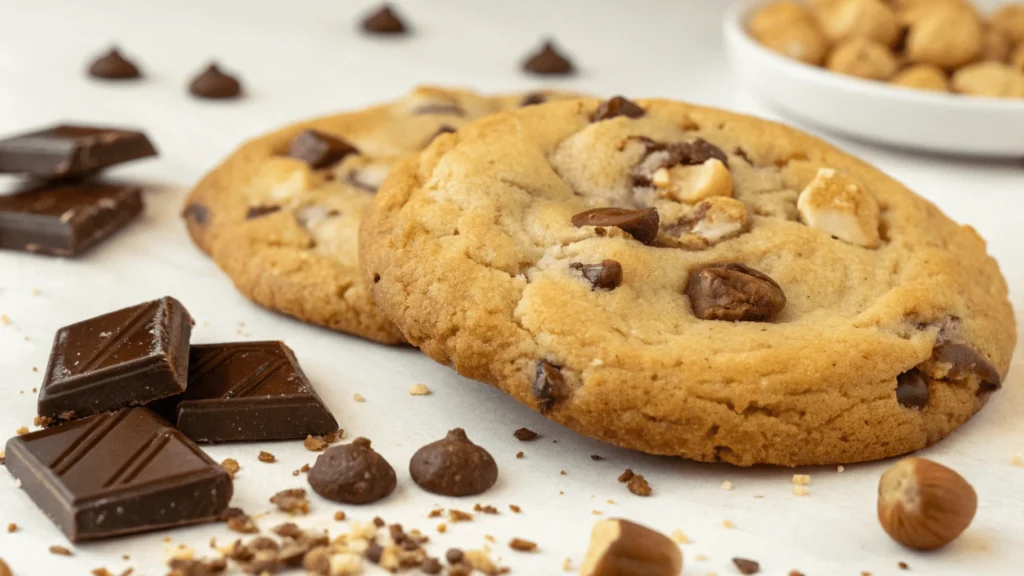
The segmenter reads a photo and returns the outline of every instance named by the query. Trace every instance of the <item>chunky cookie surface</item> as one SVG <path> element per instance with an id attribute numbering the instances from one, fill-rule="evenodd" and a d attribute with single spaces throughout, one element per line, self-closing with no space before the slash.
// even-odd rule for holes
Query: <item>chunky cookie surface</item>
<path id="1" fill-rule="evenodd" d="M 563 101 L 501 113 L 435 139 L 425 151 L 398 164 L 363 220 L 360 245 L 363 268 L 375 300 L 415 346 L 466 376 L 489 383 L 574 430 L 625 447 L 705 461 L 796 466 L 874 460 L 920 449 L 945 437 L 997 395 L 1014 346 L 1015 326 L 1004 280 L 975 230 L 951 221 L 934 206 L 869 165 L 801 132 L 767 121 L 669 101 L 616 99 Z"/>
<path id="2" fill-rule="evenodd" d="M 557 95 L 544 92 L 487 98 L 468 91 L 421 87 L 396 102 L 361 111 L 302 122 L 246 143 L 199 183 L 189 196 L 182 213 L 194 242 L 216 260 L 242 294 L 263 306 L 315 324 L 389 344 L 403 343 L 401 333 L 372 303 L 358 268 L 358 228 L 362 213 L 398 158 L 426 147 L 436 135 L 456 130 L 468 121 L 499 110 L 540 103 Z"/>

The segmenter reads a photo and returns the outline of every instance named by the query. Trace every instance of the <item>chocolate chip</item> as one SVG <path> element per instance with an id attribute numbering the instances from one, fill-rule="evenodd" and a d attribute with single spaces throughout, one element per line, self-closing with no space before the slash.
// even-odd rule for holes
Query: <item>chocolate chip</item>
<path id="1" fill-rule="evenodd" d="M 896 397 L 899 404 L 907 408 L 916 409 L 922 409 L 927 406 L 929 398 L 929 393 L 928 382 L 925 376 L 915 369 L 911 369 L 897 377 Z"/>
<path id="2" fill-rule="evenodd" d="M 692 270 L 690 274 L 686 292 L 690 299 L 694 314 L 699 318 L 707 320 L 744 321 L 768 321 L 784 309 L 786 298 L 780 286 L 768 276 L 743 264 L 729 263 L 720 263 L 705 266 Z"/>
<path id="3" fill-rule="evenodd" d="M 338 162 L 350 154 L 359 154 L 358 149 L 342 138 L 333 136 L 314 130 L 305 130 L 294 139 L 289 149 L 288 156 L 307 162 L 314 169 L 322 169 Z"/>
<path id="4" fill-rule="evenodd" d="M 989 384 L 991 389 L 998 389 L 1001 385 L 1001 376 L 992 364 L 974 349 L 964 344 L 948 342 L 935 347 L 932 354 L 932 358 L 935 362 L 952 364 L 949 376 L 955 379 L 961 379 L 973 374 L 983 382 Z"/>
<path id="5" fill-rule="evenodd" d="M 457 564 L 461 562 L 464 558 L 464 554 L 462 550 L 455 548 L 451 548 L 446 551 L 445 557 L 449 564 Z"/>
<path id="6" fill-rule="evenodd" d="M 362 26 L 363 30 L 371 34 L 394 35 L 401 35 L 406 33 L 407 29 L 403 22 L 392 9 L 389 4 L 383 4 L 378 10 L 364 18 L 362 22 Z"/>
<path id="7" fill-rule="evenodd" d="M 371 542 L 364 553 L 364 557 L 374 564 L 379 564 L 383 554 L 383 547 L 375 542 Z"/>
<path id="8" fill-rule="evenodd" d="M 182 215 L 185 219 L 190 220 L 198 225 L 202 225 L 206 223 L 208 218 L 208 209 L 204 206 L 200 204 L 188 204 L 182 212 Z"/>
<path id="9" fill-rule="evenodd" d="M 371 448 L 371 442 L 365 438 L 359 437 L 349 444 L 331 447 L 318 457 L 308 476 L 309 484 L 315 492 L 327 499 L 350 504 L 366 504 L 380 500 L 392 493 L 396 486 L 396 475 L 394 470 L 382 456 Z"/>
<path id="10" fill-rule="evenodd" d="M 545 42 L 539 51 L 531 55 L 523 62 L 522 67 L 524 71 L 534 74 L 541 75 L 572 75 L 575 71 L 573 63 L 557 51 L 551 40 Z"/>
<path id="11" fill-rule="evenodd" d="M 256 219 L 279 211 L 281 207 L 277 205 L 258 205 L 256 206 L 250 206 L 247 211 L 246 216 L 246 220 Z"/>
<path id="12" fill-rule="evenodd" d="M 590 264 L 574 263 L 570 264 L 570 268 L 581 271 L 583 275 L 592 285 L 592 289 L 611 290 L 619 286 L 622 281 L 622 267 L 620 263 L 614 260 L 606 259 L 599 264 Z"/>
<path id="13" fill-rule="evenodd" d="M 567 397 L 567 388 L 560 368 L 546 361 L 540 361 L 537 365 L 534 381 L 532 387 L 533 394 L 537 398 L 541 412 L 546 412 L 552 409 L 556 403 Z"/>
<path id="14" fill-rule="evenodd" d="M 733 558 L 732 560 L 741 574 L 748 575 L 756 574 L 760 572 L 760 567 L 758 562 L 752 560 L 741 558 Z"/>
<path id="15" fill-rule="evenodd" d="M 211 63 L 207 68 L 195 76 L 189 86 L 190 93 L 198 98 L 209 99 L 230 99 L 239 97 L 242 92 L 241 84 L 238 79 L 221 71 L 216 63 Z"/>
<path id="16" fill-rule="evenodd" d="M 514 435 L 518 440 L 523 441 L 530 441 L 535 439 L 539 437 L 539 434 L 527 428 L 520 428 L 515 431 Z"/>
<path id="17" fill-rule="evenodd" d="M 651 244 L 656 238 L 659 227 L 659 215 L 657 209 L 653 207 L 633 210 L 622 208 L 609 207 L 589 210 L 577 214 L 572 217 L 572 224 L 578 228 L 585 226 L 610 227 L 617 227 L 628 233 L 637 240 L 645 244 Z"/>
<path id="18" fill-rule="evenodd" d="M 520 101 L 519 106 L 524 107 L 545 103 L 547 101 L 547 97 L 541 93 L 529 93 Z"/>
<path id="19" fill-rule="evenodd" d="M 644 109 L 635 103 L 621 96 L 615 96 L 610 99 L 600 104 L 598 108 L 591 117 L 591 120 L 595 122 L 609 119 L 620 116 L 625 116 L 631 118 L 637 118 L 642 117 L 645 113 Z"/>
<path id="20" fill-rule="evenodd" d="M 88 69 L 88 74 L 94 78 L 109 80 L 123 80 L 139 78 L 141 75 L 136 65 L 122 56 L 115 46 L 107 53 L 95 59 L 90 65 Z"/>
<path id="21" fill-rule="evenodd" d="M 448 496 L 467 496 L 481 494 L 492 486 L 497 481 L 498 469 L 493 457 L 484 449 L 471 442 L 461 427 L 450 431 L 445 438 L 422 447 L 413 456 L 410 463 L 410 473 L 414 481 L 422 488 L 431 493 Z"/>

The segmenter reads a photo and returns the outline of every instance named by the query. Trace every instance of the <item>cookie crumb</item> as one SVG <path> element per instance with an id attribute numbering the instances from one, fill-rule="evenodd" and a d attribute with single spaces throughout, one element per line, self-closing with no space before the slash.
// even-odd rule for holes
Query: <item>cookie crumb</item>
<path id="1" fill-rule="evenodd" d="M 612 499 L 607 499 L 606 502 L 607 504 L 611 504 L 613 505 L 617 503 Z"/>
<path id="2" fill-rule="evenodd" d="M 733 490 L 733 484 L 729 481 L 724 481 L 721 486 L 722 490 L 729 491 Z"/>
<path id="3" fill-rule="evenodd" d="M 567 473 L 565 470 L 560 470 L 560 475 L 564 476 L 568 474 Z"/>
<path id="4" fill-rule="evenodd" d="M 618 481 L 623 483 L 627 482 L 633 478 L 634 474 L 631 469 L 627 468 L 618 478 Z"/>
<path id="5" fill-rule="evenodd" d="M 484 539 L 488 542 L 492 543 L 496 543 L 496 540 L 494 536 L 489 534 L 484 534 Z"/>
<path id="6" fill-rule="evenodd" d="M 438 533 L 445 533 L 447 530 L 447 524 L 446 524 L 442 522 L 437 525 L 436 529 Z"/>
<path id="7" fill-rule="evenodd" d="M 429 514 L 428 513 L 428 518 L 432 518 L 439 517 L 443 514 L 444 510 L 443 508 L 438 508 L 431 510 Z"/>
<path id="8" fill-rule="evenodd" d="M 1013 466 L 1020 467 L 1024 467 L 1024 458 L 1018 455 L 1015 455 L 1011 460 L 1011 465 Z"/>
<path id="9" fill-rule="evenodd" d="M 566 572 L 568 572 L 572 571 L 572 562 L 570 558 L 567 557 L 563 559 L 562 566 L 562 570 Z"/>
<path id="10" fill-rule="evenodd" d="M 325 451 L 329 444 L 323 438 L 319 436 L 307 435 L 307 436 L 303 443 L 304 447 L 309 451 L 318 452 Z"/>
<path id="11" fill-rule="evenodd" d="M 494 507 L 490 505 L 486 505 L 476 504 L 474 507 L 474 511 L 494 515 L 498 515 L 499 511 Z"/>
<path id="12" fill-rule="evenodd" d="M 356 393 L 353 396 L 353 400 L 360 403 L 365 402 L 366 402 L 366 398 L 361 395 L 362 394 Z"/>
<path id="13" fill-rule="evenodd" d="M 516 458 L 519 459 L 523 459 L 524 457 L 524 452 L 520 451 L 516 454 Z"/>
<path id="14" fill-rule="evenodd" d="M 688 538 L 681 530 L 677 529 L 671 535 L 671 539 L 675 542 L 679 544 L 688 544 L 692 542 Z"/>
<path id="15" fill-rule="evenodd" d="M 753 496 L 753 498 L 758 499 L 763 499 L 764 497 L 764 495 L 763 494 L 755 493 Z"/>
<path id="16" fill-rule="evenodd" d="M 258 461 L 266 463 L 273 463 L 277 460 L 274 454 L 264 451 L 260 451 L 258 455 Z"/>
<path id="17" fill-rule="evenodd" d="M 743 558 L 734 557 L 732 561 L 742 575 L 749 575 L 758 574 L 760 571 L 759 563 L 755 561 Z"/>
<path id="18" fill-rule="evenodd" d="M 636 474 L 628 481 L 627 486 L 628 490 L 635 495 L 643 497 L 649 497 L 652 493 L 652 489 L 645 479 L 643 475 Z"/>
<path id="19" fill-rule="evenodd" d="M 243 534 L 251 534 L 258 533 L 259 529 L 251 517 L 238 508 L 228 508 L 221 516 L 226 522 L 228 529 Z"/>
<path id="20" fill-rule="evenodd" d="M 909 566 L 906 562 L 902 561 L 898 562 L 898 567 L 902 570 L 909 570 Z"/>
<path id="21" fill-rule="evenodd" d="M 513 435 L 520 441 L 531 441 L 539 437 L 539 434 L 527 428 L 523 427 L 518 429 L 514 431 Z"/>
<path id="22" fill-rule="evenodd" d="M 421 396 L 430 395 L 431 391 L 426 385 L 421 383 L 417 383 L 409 387 L 408 392 L 410 395 L 417 396 Z"/>
<path id="23" fill-rule="evenodd" d="M 227 458 L 221 462 L 221 466 L 228 474 L 233 480 L 237 472 L 239 471 L 240 467 L 239 463 L 235 460 L 231 458 Z"/>
<path id="24" fill-rule="evenodd" d="M 512 504 L 508 506 L 513 513 L 521 513 L 521 507 L 517 505 Z"/>
<path id="25" fill-rule="evenodd" d="M 449 509 L 448 513 L 450 522 L 458 522 L 473 521 L 473 515 L 456 509 Z"/>
<path id="26" fill-rule="evenodd" d="M 602 511 L 595 509 L 592 510 L 592 515 L 602 515 L 603 513 Z"/>
<path id="27" fill-rule="evenodd" d="M 53 545 L 48 548 L 50 553 L 54 555 L 71 556 L 73 555 L 69 549 L 62 546 Z"/>
<path id="28" fill-rule="evenodd" d="M 7 532 L 10 533 L 14 533 L 18 531 L 18 527 L 16 523 L 9 523 L 7 527 Z"/>
<path id="29" fill-rule="evenodd" d="M 509 547 L 514 550 L 522 552 L 532 552 L 536 551 L 538 547 L 536 543 L 526 540 L 518 538 L 513 538 L 509 543 Z"/>
<path id="30" fill-rule="evenodd" d="M 838 465 L 837 468 L 837 472 L 840 473 L 844 472 L 845 471 L 845 467 L 842 465 Z"/>
<path id="31" fill-rule="evenodd" d="M 596 454 L 593 454 L 589 457 L 594 461 L 601 461 L 605 459 L 604 457 Z"/>
<path id="32" fill-rule="evenodd" d="M 346 513 L 343 511 L 336 511 L 333 516 L 334 521 L 344 521 L 346 518 Z"/>
<path id="33" fill-rule="evenodd" d="M 10 324 L 11 322 L 9 317 L 5 314 L 0 314 L 0 325 L 4 325 L 5 326 Z"/>
<path id="34" fill-rule="evenodd" d="M 811 480 L 810 475 L 802 474 L 794 474 L 792 477 L 792 483 L 795 485 L 800 485 L 805 486 L 810 484 Z"/>
<path id="35" fill-rule="evenodd" d="M 805 576 L 803 573 L 797 570 L 791 570 L 788 574 L 788 576 Z"/>
<path id="36" fill-rule="evenodd" d="M 16 434 L 19 435 L 23 435 L 28 434 L 30 430 L 27 426 L 21 426 L 16 430 Z"/>
<path id="37" fill-rule="evenodd" d="M 794 495 L 802 497 L 809 496 L 811 491 L 805 486 L 799 485 L 794 485 L 792 491 Z"/>
<path id="38" fill-rule="evenodd" d="M 732 529 L 736 528 L 736 526 L 732 521 L 728 520 L 723 520 L 722 522 L 722 526 L 728 529 Z"/>
<path id="39" fill-rule="evenodd" d="M 702 561 L 706 561 L 708 558 L 706 555 L 702 554 L 697 554 L 694 556 L 694 560 L 702 562 Z"/>
<path id="40" fill-rule="evenodd" d="M 384 526 L 387 524 L 386 523 L 381 517 L 377 516 L 378 517 L 374 517 L 372 521 L 373 525 L 379 528 Z"/>

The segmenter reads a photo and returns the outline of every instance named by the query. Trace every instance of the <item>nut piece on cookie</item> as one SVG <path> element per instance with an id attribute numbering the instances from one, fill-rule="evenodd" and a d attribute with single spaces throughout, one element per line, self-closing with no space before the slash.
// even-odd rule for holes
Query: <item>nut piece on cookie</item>
<path id="1" fill-rule="evenodd" d="M 690 272 L 686 292 L 695 316 L 705 320 L 744 321 L 769 321 L 785 308 L 786 298 L 779 284 L 762 272 L 739 263 L 718 263 L 696 268 Z"/>
<path id="2" fill-rule="evenodd" d="M 981 54 L 983 30 L 981 20 L 969 10 L 953 7 L 944 7 L 931 11 L 910 26 L 906 41 L 906 56 L 911 62 L 932 64 L 950 70 L 960 67 L 974 60 Z"/>
<path id="3" fill-rule="evenodd" d="M 748 209 L 744 203 L 729 197 L 712 197 L 698 204 L 673 227 L 669 231 L 678 235 L 680 243 L 690 248 L 701 248 L 714 245 L 722 241 L 736 237 L 748 230 L 750 226 L 750 215 Z"/>
<path id="4" fill-rule="evenodd" d="M 851 178 L 840 174 L 830 168 L 821 168 L 812 182 L 801 192 L 797 202 L 797 208 L 801 219 L 806 225 L 823 231 L 843 241 L 867 248 L 877 248 L 880 244 L 879 228 L 880 212 L 876 200 Z"/>
<path id="5" fill-rule="evenodd" d="M 683 567 L 683 559 L 679 546 L 665 535 L 640 525 L 621 519 L 606 519 L 596 523 L 591 534 L 590 543 L 579 573 L 582 576 L 679 576 Z"/>
<path id="6" fill-rule="evenodd" d="M 864 38 L 853 38 L 839 43 L 834 47 L 827 60 L 826 67 L 831 70 L 840 73 L 862 78 L 876 80 L 887 80 L 897 71 L 898 65 L 896 58 L 887 46 L 876 41 Z"/>
<path id="7" fill-rule="evenodd" d="M 733 193 L 733 183 L 729 170 L 723 162 L 716 158 L 711 158 L 701 164 L 695 165 L 678 165 L 660 168 L 653 173 L 651 179 L 653 186 L 667 196 L 681 202 L 688 203 L 696 203 L 710 197 L 721 196 L 731 197 Z"/>
<path id="8" fill-rule="evenodd" d="M 814 65 L 821 64 L 828 49 L 828 42 L 818 27 L 808 9 L 801 3 L 789 0 L 784 0 L 771 3 L 760 9 L 752 18 L 749 25 L 750 34 L 764 46 L 782 55 Z"/>
<path id="9" fill-rule="evenodd" d="M 946 74 L 942 69 L 937 66 L 929 64 L 917 64 L 904 69 L 891 79 L 891 84 L 907 88 L 930 91 L 945 92 L 949 92 L 949 82 Z"/>
<path id="10" fill-rule="evenodd" d="M 817 15 L 820 26 L 826 37 L 834 42 L 855 38 L 866 38 L 891 47 L 896 43 L 900 33 L 900 25 L 894 10 L 881 0 L 835 0 L 818 8 Z"/>
<path id="11" fill-rule="evenodd" d="M 261 188 L 266 190 L 266 196 L 275 200 L 283 200 L 292 198 L 311 189 L 314 185 L 314 175 L 309 164 L 302 160 L 281 156 L 266 159 L 253 182 L 260 182 L 260 186 L 253 186 L 252 189 Z M 256 198 L 255 201 L 262 201 L 264 198 Z"/>
<path id="12" fill-rule="evenodd" d="M 1007 64 L 996 62 L 982 62 L 963 67 L 954 73 L 952 79 L 952 86 L 954 91 L 965 94 L 1001 98 L 1024 98 L 1024 74 Z"/>
<path id="13" fill-rule="evenodd" d="M 1024 2 L 1017 2 L 1003 6 L 994 12 L 990 18 L 990 25 L 1008 34 L 1012 41 L 1016 43 L 1024 43 Z"/>

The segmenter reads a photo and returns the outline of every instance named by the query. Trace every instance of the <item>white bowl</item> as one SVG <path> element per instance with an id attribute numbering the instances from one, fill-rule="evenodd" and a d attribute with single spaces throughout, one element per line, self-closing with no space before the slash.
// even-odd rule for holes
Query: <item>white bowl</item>
<path id="1" fill-rule="evenodd" d="M 1007 157 L 1024 157 L 1024 101 L 927 92 L 902 88 L 839 74 L 780 55 L 762 46 L 747 33 L 746 22 L 760 1 L 737 2 L 727 13 L 724 22 L 725 43 L 734 72 L 752 94 L 789 117 L 827 131 L 884 144 L 941 153 Z"/>

